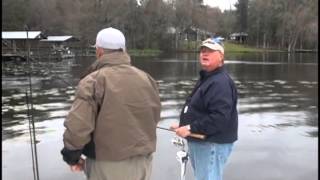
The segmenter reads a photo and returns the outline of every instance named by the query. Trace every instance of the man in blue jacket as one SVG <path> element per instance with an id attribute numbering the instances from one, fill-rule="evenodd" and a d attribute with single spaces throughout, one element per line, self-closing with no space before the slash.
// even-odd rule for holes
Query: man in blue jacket
<path id="1" fill-rule="evenodd" d="M 174 124 L 170 127 L 175 130 L 176 134 L 187 139 L 190 158 L 196 180 L 222 180 L 224 167 L 231 152 L 234 144 L 238 137 L 237 91 L 235 84 L 224 67 L 224 49 L 218 39 L 211 38 L 202 42 L 201 46 L 199 59 L 202 69 L 200 72 L 200 77 L 191 94 L 187 99 L 182 109 L 180 116 L 180 125 Z M 188 136 L 192 133 L 202 134 L 207 137 L 203 140 Z"/>

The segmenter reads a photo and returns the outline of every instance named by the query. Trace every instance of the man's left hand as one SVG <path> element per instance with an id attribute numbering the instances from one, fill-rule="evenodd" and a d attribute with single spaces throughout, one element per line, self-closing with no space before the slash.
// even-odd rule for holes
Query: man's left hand
<path id="1" fill-rule="evenodd" d="M 81 157 L 77 164 L 73 165 L 70 165 L 70 168 L 72 172 L 79 172 L 84 170 L 84 168 L 85 160 L 82 158 Z"/>
<path id="2" fill-rule="evenodd" d="M 191 129 L 189 127 L 191 126 L 187 125 L 186 126 L 182 126 L 178 128 L 174 129 L 174 130 L 178 136 L 185 138 L 186 137 L 190 135 L 191 133 L 189 129 Z"/>

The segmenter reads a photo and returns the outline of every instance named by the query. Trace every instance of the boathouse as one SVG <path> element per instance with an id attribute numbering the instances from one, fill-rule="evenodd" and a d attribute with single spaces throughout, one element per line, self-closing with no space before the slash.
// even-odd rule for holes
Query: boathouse
<path id="1" fill-rule="evenodd" d="M 41 39 L 46 38 L 46 35 L 40 31 L 2 31 L 2 60 L 12 60 L 14 59 L 25 60 L 27 53 L 27 52 L 30 47 L 30 57 L 32 57 L 35 53 L 35 49 L 38 47 L 40 38 Z"/>
<path id="2" fill-rule="evenodd" d="M 248 35 L 247 33 L 243 32 L 238 32 L 230 34 L 230 36 L 229 36 L 231 41 L 232 41 L 243 44 L 244 43 L 246 43 Z"/>
<path id="3" fill-rule="evenodd" d="M 51 54 L 59 52 L 59 54 L 68 54 L 68 55 L 72 54 L 70 48 L 68 48 L 72 45 L 70 44 L 80 40 L 72 36 L 46 36 L 43 32 L 39 31 L 2 31 L 2 59 L 6 60 L 7 59 L 11 60 L 17 58 L 23 59 L 26 57 L 28 49 L 30 48 L 30 57 L 34 59 L 47 58 Z"/>
<path id="4" fill-rule="evenodd" d="M 80 41 L 79 39 L 70 35 L 65 35 L 67 36 L 47 36 L 47 38 L 45 39 L 41 39 L 40 42 L 40 47 L 43 48 L 52 48 L 53 50 L 57 50 L 62 48 L 71 47 L 72 47 L 74 42 L 76 42 Z"/>
<path id="5" fill-rule="evenodd" d="M 74 47 L 72 46 L 74 42 L 78 42 L 80 40 L 77 38 L 69 35 L 67 36 L 47 36 L 47 38 L 45 39 L 41 39 L 40 42 L 40 47 L 42 50 L 38 53 L 43 52 L 47 52 L 43 49 L 45 48 L 50 50 L 49 54 L 50 56 L 59 54 L 59 58 L 68 57 L 74 57 L 75 53 L 74 55 L 75 50 L 71 47 Z"/>
<path id="6" fill-rule="evenodd" d="M 40 39 L 46 38 L 46 34 L 45 36 L 41 31 L 2 31 L 2 54 L 11 53 L 20 53 L 24 54 L 26 51 L 28 47 L 27 46 L 27 39 L 30 46 L 30 49 L 33 49 L 37 47 Z"/>

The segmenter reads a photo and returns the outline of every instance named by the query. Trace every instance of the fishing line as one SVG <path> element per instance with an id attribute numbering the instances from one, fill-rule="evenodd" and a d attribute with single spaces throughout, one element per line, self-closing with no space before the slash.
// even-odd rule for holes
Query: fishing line
<path id="1" fill-rule="evenodd" d="M 27 25 L 25 25 L 25 29 L 27 34 L 26 44 L 27 48 L 27 57 L 28 69 L 28 73 L 29 87 L 30 95 L 29 97 L 27 92 L 26 91 L 27 101 L 27 108 L 29 123 L 30 138 L 31 142 L 32 159 L 34 176 L 34 180 L 40 180 L 39 177 L 38 157 L 37 150 L 36 141 L 36 137 L 35 124 L 33 116 L 33 111 L 32 92 L 32 88 L 31 73 L 32 71 L 30 59 L 30 49 L 29 38 L 28 33 L 29 29 Z M 30 107 L 29 109 L 29 105 L 30 103 Z M 31 123 L 31 128 L 30 126 Z M 33 147 L 32 145 L 33 143 Z"/>
<path id="2" fill-rule="evenodd" d="M 36 136 L 35 123 L 33 115 L 33 111 L 32 92 L 33 92 L 32 87 L 32 82 L 31 78 L 32 68 L 30 58 L 30 52 L 29 33 L 29 27 L 25 24 L 25 28 L 27 36 L 26 40 L 27 54 L 27 58 L 26 56 L 28 66 L 28 70 L 27 72 L 28 74 L 29 94 L 27 89 L 26 94 L 27 114 L 28 119 L 30 142 L 31 149 L 32 163 L 34 180 L 40 180 L 39 175 L 39 170 L 38 159 L 37 148 L 36 141 L 37 143 Z M 73 86 L 62 78 L 58 76 L 53 76 L 58 79 L 59 79 L 66 84 L 72 87 L 74 87 Z M 49 69 L 50 73 L 51 75 L 51 71 Z"/>
<path id="3" fill-rule="evenodd" d="M 29 104 L 28 93 L 26 90 L 26 97 L 27 111 L 28 125 L 29 131 L 30 143 L 31 149 L 32 159 L 33 173 L 34 179 L 36 179 L 35 164 L 34 149 L 32 143 L 33 143 L 32 132 L 31 119 Z"/>
<path id="4" fill-rule="evenodd" d="M 60 80 L 64 83 L 69 86 L 71 86 L 72 89 L 74 89 L 74 85 L 73 85 L 65 80 L 61 77 L 57 75 L 53 75 L 55 76 L 52 76 L 52 78 L 56 78 Z M 49 73 L 51 73 L 50 71 Z"/>

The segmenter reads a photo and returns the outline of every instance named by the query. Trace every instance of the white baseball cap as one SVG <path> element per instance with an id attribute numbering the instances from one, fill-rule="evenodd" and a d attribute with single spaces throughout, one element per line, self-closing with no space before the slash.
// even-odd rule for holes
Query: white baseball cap
<path id="1" fill-rule="evenodd" d="M 123 33 L 119 30 L 111 27 L 103 29 L 102 30 L 98 32 L 96 39 L 95 47 L 98 47 L 106 49 L 120 49 L 125 50 L 126 45 L 125 44 L 125 37 Z"/>
<path id="2" fill-rule="evenodd" d="M 200 46 L 201 47 L 206 47 L 213 50 L 217 50 L 221 52 L 223 54 L 224 54 L 224 50 L 223 46 L 216 42 L 215 39 L 211 38 L 206 39 L 205 42 L 204 40 Z"/>

